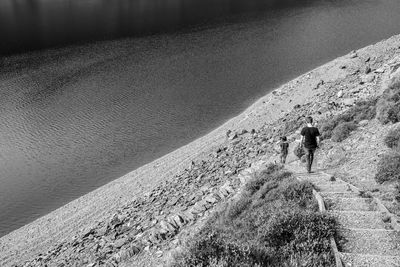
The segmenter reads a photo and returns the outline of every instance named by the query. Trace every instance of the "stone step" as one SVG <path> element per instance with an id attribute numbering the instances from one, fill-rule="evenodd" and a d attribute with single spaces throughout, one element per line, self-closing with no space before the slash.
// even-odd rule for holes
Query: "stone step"
<path id="1" fill-rule="evenodd" d="M 328 213 L 333 214 L 338 220 L 342 228 L 350 228 L 373 229 L 386 229 L 388 226 L 388 224 L 385 224 L 383 220 L 384 216 L 381 212 L 373 211 L 344 211 L 328 210 Z"/>
<path id="2" fill-rule="evenodd" d="M 337 183 L 329 183 L 319 184 L 315 184 L 316 190 L 322 192 L 350 192 L 357 193 L 359 192 L 354 192 L 348 184 L 341 182 L 343 183 L 339 183 L 335 182 Z"/>
<path id="3" fill-rule="evenodd" d="M 325 178 L 327 177 L 322 177 L 308 178 L 304 177 L 306 178 L 300 178 L 301 181 L 308 181 L 312 183 L 316 186 L 328 186 L 343 185 L 347 185 L 347 183 L 343 181 L 340 180 L 336 181 L 331 181 L 327 179 Z"/>
<path id="4" fill-rule="evenodd" d="M 351 198 L 331 197 L 328 197 L 324 198 L 325 205 L 327 210 L 349 211 L 376 211 L 377 207 L 373 204 L 373 199 L 369 198 Z"/>
<path id="5" fill-rule="evenodd" d="M 314 178 L 318 177 L 319 179 L 319 177 L 323 179 L 328 179 L 328 176 L 325 175 L 317 172 L 310 173 L 306 173 L 307 172 L 303 173 L 298 173 L 297 172 L 296 177 L 305 178 Z"/>
<path id="6" fill-rule="evenodd" d="M 400 256 L 390 256 L 370 255 L 366 254 L 346 253 L 340 253 L 344 267 L 396 267 L 400 266 Z"/>
<path id="7" fill-rule="evenodd" d="M 360 229 L 340 229 L 339 232 L 345 239 L 341 247 L 341 252 L 352 253 L 365 254 L 387 256 L 400 256 L 400 232 L 392 230 L 382 230 Z"/>
<path id="8" fill-rule="evenodd" d="M 358 193 L 352 192 L 319 192 L 322 197 L 325 198 L 334 198 L 338 197 L 345 198 L 351 198 L 362 199 L 362 198 Z"/>
<path id="9" fill-rule="evenodd" d="M 317 183 L 327 183 L 329 182 L 331 183 L 336 181 L 330 181 L 329 178 L 330 177 L 322 176 L 297 176 L 298 179 L 303 180 L 304 180 Z"/>

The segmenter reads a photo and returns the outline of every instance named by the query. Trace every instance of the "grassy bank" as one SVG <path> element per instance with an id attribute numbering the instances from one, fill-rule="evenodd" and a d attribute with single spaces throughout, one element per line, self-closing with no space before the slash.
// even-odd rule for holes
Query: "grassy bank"
<path id="1" fill-rule="evenodd" d="M 214 213 L 200 232 L 190 240 L 187 241 L 187 249 L 175 257 L 174 267 L 193 266 L 335 266 L 329 243 L 329 238 L 336 234 L 336 222 L 334 218 L 318 211 L 318 205 L 313 196 L 313 186 L 308 182 L 299 182 L 288 172 L 276 165 L 269 165 L 268 169 L 260 173 L 252 180 L 248 182 L 239 198 L 224 207 L 223 211 Z"/>

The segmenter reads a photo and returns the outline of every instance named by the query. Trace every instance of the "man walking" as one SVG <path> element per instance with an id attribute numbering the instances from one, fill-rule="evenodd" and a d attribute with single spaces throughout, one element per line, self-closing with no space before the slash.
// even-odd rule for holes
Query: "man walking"
<path id="1" fill-rule="evenodd" d="M 301 134 L 302 138 L 301 139 L 301 144 L 305 152 L 306 159 L 307 165 L 307 172 L 311 174 L 311 167 L 313 162 L 315 150 L 319 147 L 320 140 L 319 135 L 320 137 L 319 129 L 313 126 L 313 121 L 312 117 L 307 117 L 306 120 L 307 126 L 302 129 Z"/>

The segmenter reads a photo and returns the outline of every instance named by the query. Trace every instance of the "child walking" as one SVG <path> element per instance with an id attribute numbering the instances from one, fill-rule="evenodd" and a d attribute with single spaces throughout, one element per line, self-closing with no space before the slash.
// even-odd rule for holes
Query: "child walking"
<path id="1" fill-rule="evenodd" d="M 288 153 L 289 143 L 287 142 L 287 138 L 286 136 L 282 136 L 280 139 L 280 156 L 281 164 L 285 164 Z"/>

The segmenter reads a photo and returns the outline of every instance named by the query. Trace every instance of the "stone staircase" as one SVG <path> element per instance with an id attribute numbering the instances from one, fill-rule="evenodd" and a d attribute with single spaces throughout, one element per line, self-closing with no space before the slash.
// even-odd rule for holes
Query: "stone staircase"
<path id="1" fill-rule="evenodd" d="M 315 184 L 316 194 L 322 197 L 325 212 L 333 214 L 338 220 L 340 224 L 339 234 L 342 240 L 336 240 L 338 243 L 338 249 L 337 253 L 341 260 L 336 265 L 345 267 L 354 266 L 389 267 L 400 266 L 400 229 L 398 223 L 398 218 L 388 212 L 378 199 L 372 197 L 372 195 L 364 194 L 359 189 L 348 183 L 323 172 L 319 171 L 309 174 L 297 163 L 292 163 L 286 167 L 294 173 L 299 180 L 307 180 Z"/>

